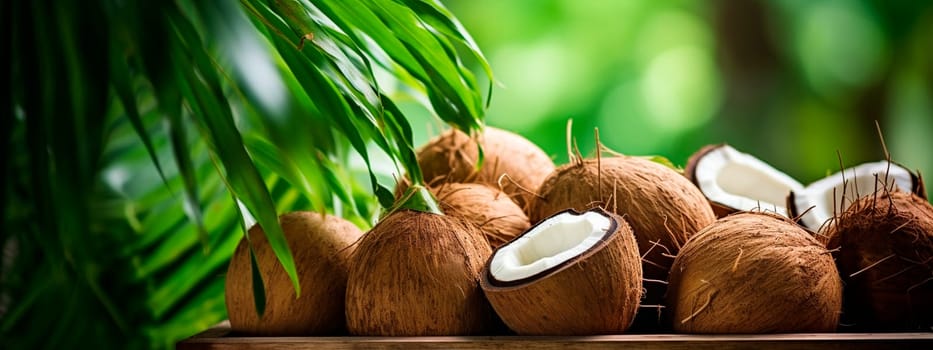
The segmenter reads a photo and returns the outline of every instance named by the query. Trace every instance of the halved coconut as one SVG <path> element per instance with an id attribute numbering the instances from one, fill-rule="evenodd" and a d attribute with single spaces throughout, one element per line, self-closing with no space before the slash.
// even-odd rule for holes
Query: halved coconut
<path id="1" fill-rule="evenodd" d="M 804 186 L 791 177 L 753 156 L 739 151 L 726 144 L 705 146 L 689 158 L 685 174 L 703 193 L 709 201 L 718 218 L 739 211 L 748 211 L 753 210 L 770 211 L 787 217 L 786 199 L 791 191 L 801 191 Z"/>
<path id="2" fill-rule="evenodd" d="M 510 329 L 522 335 L 579 335 L 617 333 L 625 331 L 631 324 L 637 311 L 642 287 L 642 275 L 637 245 L 631 227 L 621 217 L 598 208 L 582 213 L 571 210 L 563 211 L 544 220 L 514 240 L 502 246 L 493 254 L 481 275 L 481 286 L 497 313 Z"/>
<path id="3" fill-rule="evenodd" d="M 540 197 L 536 197 L 529 210 L 529 219 L 534 223 L 568 208 L 582 211 L 597 207 L 604 208 L 624 217 L 631 226 L 642 256 L 642 266 L 646 292 L 641 305 L 661 305 L 671 264 L 681 246 L 694 234 L 716 220 L 714 213 L 700 190 L 682 175 L 669 167 L 641 157 L 625 156 L 616 156 L 593 159 L 580 159 L 560 167 L 545 180 L 538 191 Z M 658 332 L 663 323 L 658 319 L 660 307 L 652 309 L 644 307 L 634 327 Z"/>
<path id="4" fill-rule="evenodd" d="M 925 199 L 925 194 L 918 176 L 905 168 L 896 164 L 884 161 L 862 164 L 836 173 L 813 183 L 801 190 L 791 192 L 787 200 L 790 216 L 795 218 L 799 217 L 800 224 L 814 231 L 820 231 L 825 222 L 837 215 L 841 215 L 849 206 L 859 198 L 883 191 L 889 192 L 893 191 L 912 192 Z"/>

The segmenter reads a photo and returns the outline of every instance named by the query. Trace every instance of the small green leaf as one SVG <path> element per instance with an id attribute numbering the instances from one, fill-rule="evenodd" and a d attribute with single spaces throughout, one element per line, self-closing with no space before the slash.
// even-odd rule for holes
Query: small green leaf
<path id="1" fill-rule="evenodd" d="M 163 181 L 168 188 L 168 183 L 149 133 L 142 120 L 138 107 L 129 72 L 125 64 L 126 61 L 120 56 L 118 48 L 114 45 L 111 49 L 111 82 L 114 86 L 115 91 L 122 104 L 126 115 L 146 149 L 149 155 L 151 160 Z"/>
<path id="2" fill-rule="evenodd" d="M 252 134 L 244 139 L 247 147 L 258 163 L 266 167 L 274 173 L 282 177 L 302 192 L 313 204 L 316 209 L 323 211 L 326 207 L 323 197 L 330 194 L 322 192 L 330 189 L 322 184 L 312 184 L 312 182 L 320 182 L 320 175 L 317 167 L 305 168 L 303 171 L 299 169 L 302 163 L 294 159 L 289 155 L 282 152 L 274 145 L 266 139 Z"/>
<path id="3" fill-rule="evenodd" d="M 469 52 L 483 68 L 485 73 L 489 79 L 489 85 L 487 89 L 486 108 L 491 100 L 492 85 L 494 81 L 493 74 L 491 67 L 476 43 L 455 16 L 438 1 L 434 0 L 403 0 L 403 3 L 409 6 L 417 15 L 421 20 L 430 25 L 430 27 L 450 38 L 454 39 L 463 46 L 467 47 Z"/>
<path id="4" fill-rule="evenodd" d="M 657 155 L 650 155 L 646 156 L 641 156 L 639 157 L 665 166 L 671 169 L 682 173 L 683 169 L 677 166 L 671 161 L 667 158 L 663 156 Z"/>
<path id="5" fill-rule="evenodd" d="M 317 162 L 316 163 L 325 182 L 326 182 L 329 188 L 339 199 L 355 208 L 354 201 L 349 189 L 347 187 L 347 181 L 343 179 L 334 171 L 340 167 L 323 154 L 319 152 L 315 154 Z"/>
<path id="6" fill-rule="evenodd" d="M 383 217 L 399 210 L 411 210 L 442 215 L 444 214 L 437 204 L 437 200 L 430 191 L 426 187 L 419 185 L 412 185 L 405 191 L 400 200 L 395 203 L 395 205 L 386 210 Z"/>
<path id="7" fill-rule="evenodd" d="M 298 80 L 312 101 L 316 102 L 321 111 L 329 115 L 349 141 L 352 146 L 362 157 L 370 172 L 370 179 L 375 193 L 380 198 L 380 202 L 385 203 L 384 199 L 392 197 L 390 191 L 388 197 L 384 196 L 388 190 L 380 191 L 380 186 L 372 170 L 366 145 L 362 135 L 368 135 L 385 150 L 389 149 L 387 143 L 375 126 L 361 121 L 357 118 L 353 118 L 354 112 L 341 95 L 332 81 L 310 62 L 308 58 L 292 48 L 290 43 L 284 42 L 280 37 L 272 37 L 274 41 L 296 76 L 305 78 Z"/>
<path id="8" fill-rule="evenodd" d="M 382 103 L 385 109 L 384 116 L 386 127 L 388 132 L 396 142 L 396 150 L 403 166 L 408 173 L 408 177 L 413 185 L 424 185 L 424 179 L 412 145 L 412 133 L 411 128 L 404 116 L 391 99 L 382 94 Z"/>
<path id="9" fill-rule="evenodd" d="M 261 319 L 264 313 L 266 305 L 266 298 L 264 290 L 264 284 L 252 246 L 250 244 L 250 256 L 252 276 L 252 283 L 255 307 L 257 314 Z"/>
<path id="10" fill-rule="evenodd" d="M 198 195 L 198 185 L 193 162 L 191 158 L 190 149 L 185 125 L 180 115 L 169 115 L 169 132 L 174 156 L 184 184 L 184 212 L 195 222 L 198 236 L 205 252 L 209 251 L 208 239 L 208 235 L 203 222 L 204 221 L 200 202 Z"/>
<path id="11" fill-rule="evenodd" d="M 425 73 L 413 55 L 400 39 L 399 33 L 393 32 L 370 6 L 370 4 L 359 1 L 325 0 L 315 2 L 317 6 L 328 18 L 334 22 L 348 35 L 353 39 L 357 46 L 364 48 L 368 47 L 367 40 L 359 36 L 363 32 L 379 45 L 379 49 L 384 51 L 405 69 L 417 77 L 426 77 Z"/>

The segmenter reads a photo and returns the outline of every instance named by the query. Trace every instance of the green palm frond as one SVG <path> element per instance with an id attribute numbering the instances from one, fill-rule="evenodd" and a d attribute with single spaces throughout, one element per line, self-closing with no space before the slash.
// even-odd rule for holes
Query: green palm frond
<path id="1" fill-rule="evenodd" d="M 436 1 L 392 0 L 265 0 L 173 2 L 67 0 L 51 2 L 9 1 L 1 7 L 12 56 L 9 95 L 4 94 L 8 115 L 0 128 L 10 141 L 4 155 L 0 280 L 0 336 L 10 348 L 111 347 L 163 348 L 224 318 L 223 277 L 229 256 L 253 218 L 263 226 L 281 263 L 298 287 L 293 261 L 277 221 L 278 213 L 299 209 L 336 213 L 368 228 L 380 208 L 392 205 L 391 174 L 380 174 L 378 168 L 407 172 L 415 183 L 421 182 L 407 117 L 394 105 L 398 93 L 421 95 L 441 120 L 467 131 L 480 129 L 488 97 L 464 60 L 475 60 L 490 72 L 475 43 L 442 5 Z M 357 153 L 366 165 L 362 170 L 349 167 L 351 153 Z M 383 157 L 372 152 L 385 153 L 392 165 L 375 166 Z"/>

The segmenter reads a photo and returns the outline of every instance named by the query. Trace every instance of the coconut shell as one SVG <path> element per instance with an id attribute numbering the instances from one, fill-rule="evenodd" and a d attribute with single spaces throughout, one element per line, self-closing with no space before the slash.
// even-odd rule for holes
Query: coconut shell
<path id="1" fill-rule="evenodd" d="M 906 192 L 890 192 L 866 196 L 856 201 L 838 218 L 828 225 L 829 247 L 833 249 L 840 273 L 846 285 L 844 317 L 844 324 L 853 324 L 858 329 L 874 330 L 915 329 L 929 330 L 933 325 L 933 207 L 926 200 Z"/>
<path id="2" fill-rule="evenodd" d="M 530 226 L 529 221 L 523 210 L 503 192 L 485 185 L 477 184 L 449 183 L 441 185 L 433 190 L 445 214 L 462 218 L 476 225 L 482 230 L 492 249 L 496 248 L 526 231 Z"/>
<path id="3" fill-rule="evenodd" d="M 830 207 L 832 214 L 824 219 L 817 220 L 818 224 L 808 223 L 804 216 L 810 211 L 814 209 L 817 205 L 812 198 L 820 198 L 813 195 L 813 186 L 825 180 L 820 180 L 804 188 L 801 193 L 790 192 L 786 200 L 786 205 L 789 217 L 794 219 L 797 223 L 803 226 L 816 226 L 811 228 L 819 234 L 824 240 L 828 239 L 828 227 L 834 220 L 833 216 L 842 215 L 836 211 L 845 211 L 839 208 L 849 209 L 849 206 L 841 205 L 840 201 L 850 203 L 865 197 L 877 197 L 876 195 L 895 188 L 890 187 L 886 190 L 882 183 L 888 182 L 887 171 L 898 168 L 908 173 L 910 178 L 910 186 L 900 186 L 902 183 L 897 183 L 896 191 L 900 192 L 911 193 L 923 200 L 927 199 L 925 186 L 921 175 L 896 162 L 888 161 L 889 167 L 885 173 L 879 173 L 874 179 L 874 184 L 868 188 L 858 188 L 858 183 L 851 175 L 857 167 L 844 169 L 843 173 L 850 177 L 836 177 L 836 173 L 829 178 L 836 178 L 834 186 L 827 189 L 823 195 L 833 198 L 837 202 Z M 849 189 L 844 197 L 840 188 L 838 187 L 846 182 Z M 806 205 L 802 205 L 798 202 L 800 195 L 805 198 Z M 835 192 L 835 189 L 839 189 L 838 196 Z M 868 178 L 864 174 L 861 178 Z M 853 188 L 855 193 L 852 193 Z"/>
<path id="4" fill-rule="evenodd" d="M 599 210 L 603 214 L 611 218 L 612 223 L 607 233 L 599 243 L 576 257 L 534 276 L 516 281 L 504 282 L 495 280 L 489 270 L 489 262 L 482 272 L 481 286 L 498 314 L 510 329 L 522 335 L 585 335 L 622 333 L 630 326 L 638 309 L 642 285 L 640 258 L 632 231 L 628 224 L 619 216 Z"/>
<path id="5" fill-rule="evenodd" d="M 674 330 L 683 333 L 755 333 L 830 332 L 836 330 L 842 303 L 842 284 L 832 258 L 827 250 L 808 233 L 789 219 L 774 214 L 742 212 L 719 220 L 698 233 L 682 248 L 672 267 L 667 297 Z"/>
<path id="6" fill-rule="evenodd" d="M 706 199 L 696 186 L 672 169 L 652 161 L 637 157 L 620 156 L 600 159 L 588 159 L 572 164 L 562 166 L 549 176 L 538 190 L 541 197 L 532 202 L 529 218 L 533 224 L 553 214 L 570 208 L 580 212 L 599 206 L 625 218 L 631 226 L 643 258 L 643 277 L 652 281 L 645 283 L 647 293 L 642 304 L 655 305 L 662 303 L 667 276 L 674 256 L 691 235 L 715 221 L 715 216 Z"/>
<path id="7" fill-rule="evenodd" d="M 369 336 L 428 336 L 481 334 L 495 328 L 497 320 L 492 309 L 479 287 L 479 277 L 483 264 L 490 256 L 491 250 L 482 233 L 476 226 L 458 218 L 408 210 L 401 210 L 389 214 L 361 239 L 351 263 L 346 292 L 346 313 L 348 328 L 351 334 Z"/>
<path id="8" fill-rule="evenodd" d="M 502 180 L 501 187 L 523 209 L 535 195 L 531 194 L 555 168 L 553 161 L 538 146 L 519 135 L 503 130 L 486 126 L 482 135 L 473 138 L 456 129 L 452 129 L 431 140 L 418 151 L 417 157 L 426 183 L 433 185 L 444 183 L 459 183 L 468 182 L 485 184 L 494 188 L 500 188 L 499 180 L 505 173 L 509 177 Z M 478 144 L 483 146 L 484 161 L 480 170 L 475 169 L 479 153 Z M 400 188 L 407 188 L 406 181 L 399 182 Z"/>
<path id="9" fill-rule="evenodd" d="M 245 239 L 240 241 L 231 259 L 226 278 L 225 292 L 227 309 L 232 330 L 246 334 L 272 336 L 299 335 L 330 335 L 345 332 L 344 299 L 349 260 L 354 250 L 353 244 L 363 233 L 350 222 L 338 217 L 311 212 L 292 212 L 280 216 L 279 220 L 287 242 L 293 255 L 302 292 L 301 297 L 297 298 L 291 281 L 274 254 L 261 227 L 257 225 L 251 228 L 248 232 L 260 273 L 263 279 L 266 302 L 265 310 L 261 318 L 257 315 L 254 300 L 249 245 Z"/>
<path id="10" fill-rule="evenodd" d="M 696 169 L 700 159 L 701 159 L 709 153 L 727 144 L 715 144 L 713 145 L 708 145 L 703 147 L 689 157 L 683 173 L 691 183 L 698 186 L 696 176 Z M 725 217 L 738 211 L 737 209 L 731 207 L 713 200 L 708 200 L 709 203 L 717 218 Z"/>

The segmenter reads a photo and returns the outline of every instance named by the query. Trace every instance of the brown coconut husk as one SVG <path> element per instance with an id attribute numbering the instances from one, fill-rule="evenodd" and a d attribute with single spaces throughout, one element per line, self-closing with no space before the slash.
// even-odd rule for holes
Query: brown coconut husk
<path id="1" fill-rule="evenodd" d="M 599 243 L 580 255 L 548 270 L 522 280 L 507 282 L 498 281 L 490 274 L 488 262 L 482 273 L 481 286 L 498 314 L 510 329 L 522 335 L 576 335 L 609 334 L 624 332 L 631 324 L 637 310 L 641 294 L 642 280 L 639 254 L 631 228 L 620 216 L 596 209 L 612 220 L 612 224 L 604 237 Z"/>
<path id="2" fill-rule="evenodd" d="M 496 318 L 492 309 L 479 287 L 478 281 L 483 264 L 490 256 L 491 250 L 482 233 L 476 226 L 458 218 L 409 210 L 399 210 L 388 215 L 361 239 L 351 263 L 346 292 L 346 313 L 348 329 L 352 335 L 377 336 L 426 336 L 483 334 L 496 327 Z"/>
<path id="3" fill-rule="evenodd" d="M 911 193 L 883 191 L 857 200 L 827 227 L 829 239 L 829 248 L 833 249 L 841 276 L 846 286 L 845 294 L 844 323 L 853 325 L 853 329 L 868 330 L 929 330 L 933 325 L 933 205 L 920 197 Z"/>
<path id="4" fill-rule="evenodd" d="M 245 334 L 269 336 L 302 335 L 331 335 L 345 332 L 344 299 L 349 260 L 354 250 L 353 244 L 363 233 L 350 222 L 338 217 L 311 212 L 292 212 L 280 216 L 279 220 L 294 259 L 301 290 L 301 297 L 297 299 L 291 280 L 279 263 L 261 227 L 256 225 L 247 231 L 254 250 L 259 271 L 263 279 L 266 301 L 264 313 L 260 319 L 255 307 L 249 245 L 245 239 L 241 240 L 232 257 L 227 273 L 225 286 L 226 304 L 232 330 Z"/>
<path id="5" fill-rule="evenodd" d="M 632 228 L 642 257 L 646 294 L 642 304 L 645 321 L 636 321 L 646 328 L 655 328 L 660 325 L 658 309 L 651 309 L 649 305 L 660 307 L 663 301 L 668 273 L 674 257 L 690 236 L 715 221 L 715 216 L 706 199 L 700 191 L 682 175 L 664 165 L 639 157 L 618 156 L 605 158 L 579 160 L 559 168 L 546 179 L 539 189 L 540 198 L 531 203 L 529 218 L 533 224 L 553 214 L 569 208 L 580 211 L 601 207 L 625 218 Z"/>
<path id="6" fill-rule="evenodd" d="M 865 193 L 859 193 L 859 188 L 855 187 L 855 191 L 858 198 L 841 198 L 842 193 L 839 194 L 841 202 L 839 202 L 840 208 L 833 208 L 834 212 L 834 216 L 839 216 L 844 211 L 843 209 L 846 202 L 853 202 L 858 199 L 866 197 L 872 197 L 883 192 L 894 191 L 893 187 L 882 185 L 887 182 L 886 175 L 881 175 L 875 179 L 875 186 L 872 191 Z M 907 170 L 910 174 L 911 180 L 911 184 L 910 188 L 901 188 L 897 191 L 908 191 L 923 200 L 928 200 L 923 179 L 919 172 L 909 171 L 909 168 L 890 160 L 890 156 L 887 151 L 886 146 L 884 146 L 886 157 L 889 164 Z M 813 207 L 807 208 L 798 208 L 796 201 L 796 195 L 792 190 L 787 197 L 786 203 L 786 207 L 788 211 L 788 216 L 795 219 L 793 220 L 801 225 L 801 218 Z M 832 223 L 835 218 L 831 218 L 822 224 L 817 230 L 817 238 L 823 242 L 827 242 L 829 238 L 827 233 L 828 225 Z M 843 177 L 843 187 L 849 186 L 848 180 Z M 840 168 L 842 168 L 842 161 L 840 155 Z M 837 195 L 833 192 L 834 201 Z"/>
<path id="7" fill-rule="evenodd" d="M 426 183 L 430 185 L 438 185 L 442 183 L 481 183 L 496 188 L 500 188 L 506 193 L 523 209 L 534 196 L 534 192 L 555 167 L 550 157 L 536 145 L 518 134 L 487 126 L 483 134 L 472 137 L 456 129 L 451 129 L 431 140 L 418 151 L 417 157 Z M 479 152 L 478 144 L 483 146 L 484 162 L 480 169 L 476 168 Z M 408 186 L 408 181 L 403 179 L 399 182 L 396 193 L 402 193 Z"/>
<path id="8" fill-rule="evenodd" d="M 503 192 L 482 184 L 458 183 L 446 183 L 432 189 L 442 209 L 445 214 L 462 218 L 476 225 L 482 230 L 492 249 L 496 248 L 526 231 L 530 226 L 529 220 L 522 209 Z"/>
<path id="9" fill-rule="evenodd" d="M 773 214 L 742 212 L 719 220 L 693 236 L 681 250 L 672 267 L 667 298 L 674 330 L 683 333 L 776 333 L 799 332 L 831 332 L 837 328 L 842 301 L 842 284 L 830 253 L 810 234 L 787 218 Z"/>

